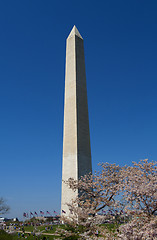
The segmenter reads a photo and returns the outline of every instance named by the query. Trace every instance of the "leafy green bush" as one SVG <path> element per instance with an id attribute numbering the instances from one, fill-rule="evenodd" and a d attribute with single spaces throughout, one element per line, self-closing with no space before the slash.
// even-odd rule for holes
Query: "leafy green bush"
<path id="1" fill-rule="evenodd" d="M 68 231 L 72 231 L 70 232 L 74 233 L 76 232 L 76 228 L 68 224 L 66 225 L 65 225 L 64 229 Z"/>
<path id="2" fill-rule="evenodd" d="M 78 236 L 76 235 L 74 235 L 72 236 L 66 237 L 62 240 L 78 240 Z"/>
<path id="3" fill-rule="evenodd" d="M 3 230 L 0 230 L 0 240 L 13 240 L 13 236 L 12 235 L 7 233 Z"/>

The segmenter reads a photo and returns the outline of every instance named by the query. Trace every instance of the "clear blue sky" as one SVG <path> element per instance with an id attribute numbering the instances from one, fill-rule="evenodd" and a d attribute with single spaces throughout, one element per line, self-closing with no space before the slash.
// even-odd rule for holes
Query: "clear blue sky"
<path id="1" fill-rule="evenodd" d="M 0 1 L 0 176 L 0 195 L 6 199 L 11 208 L 10 213 L 5 216 L 22 218 L 23 212 L 34 211 L 47 211 L 60 210 L 63 123 L 64 83 L 65 61 L 65 41 L 75 23 L 84 39 L 88 97 L 89 113 L 93 169 L 97 169 L 98 162 L 108 162 L 124 165 L 145 158 L 152 160 L 157 160 L 157 35 L 157 1 L 118 0 L 108 1 L 53 1 L 49 0 L 45 1 L 38 0 L 16 1 Z"/>

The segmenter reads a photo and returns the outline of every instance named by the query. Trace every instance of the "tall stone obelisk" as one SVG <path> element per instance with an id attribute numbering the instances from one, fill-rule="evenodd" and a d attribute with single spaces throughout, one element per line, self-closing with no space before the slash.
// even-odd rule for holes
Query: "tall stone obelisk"
<path id="1" fill-rule="evenodd" d="M 64 122 L 63 145 L 63 151 L 62 174 L 62 180 L 67 180 L 70 178 L 73 178 L 77 180 L 82 176 L 91 172 L 92 172 L 91 158 L 90 137 L 89 129 L 88 108 L 87 97 L 86 80 L 85 65 L 84 52 L 83 39 L 76 27 L 74 26 L 67 39 L 66 44 L 66 62 L 65 85 L 64 114 Z M 70 203 L 72 199 L 73 199 L 77 196 L 78 192 L 74 192 L 62 181 L 62 189 L 61 210 L 61 214 L 69 215 L 69 211 L 68 207 L 66 203 Z"/>

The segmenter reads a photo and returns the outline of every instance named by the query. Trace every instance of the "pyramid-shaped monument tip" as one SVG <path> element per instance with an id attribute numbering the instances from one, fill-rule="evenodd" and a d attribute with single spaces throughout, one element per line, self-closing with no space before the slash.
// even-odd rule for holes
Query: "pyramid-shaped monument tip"
<path id="1" fill-rule="evenodd" d="M 75 25 L 74 25 L 68 37 L 69 38 L 76 35 L 77 36 L 82 39 L 83 39 L 81 35 Z"/>

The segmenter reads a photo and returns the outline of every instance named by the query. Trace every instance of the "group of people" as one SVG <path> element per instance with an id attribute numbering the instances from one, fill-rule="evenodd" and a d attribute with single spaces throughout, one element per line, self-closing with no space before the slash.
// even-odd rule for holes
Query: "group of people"
<path id="1" fill-rule="evenodd" d="M 35 237 L 34 239 L 37 240 L 49 240 L 49 237 L 45 236 L 40 237 L 42 236 L 39 237 L 38 235 L 38 237 L 34 235 L 36 234 L 34 232 L 25 234 L 24 232 L 22 233 L 18 232 L 18 239 L 20 240 L 21 238 L 21 237 L 25 239 L 27 239 L 29 235 L 30 237 L 31 235 Z"/>

